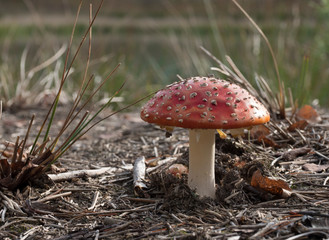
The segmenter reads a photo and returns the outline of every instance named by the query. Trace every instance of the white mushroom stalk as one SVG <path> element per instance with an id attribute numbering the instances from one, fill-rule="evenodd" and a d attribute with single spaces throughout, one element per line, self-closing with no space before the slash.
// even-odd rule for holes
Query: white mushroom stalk
<path id="1" fill-rule="evenodd" d="M 206 197 L 215 198 L 216 189 L 215 186 L 215 129 L 189 129 L 189 165 L 188 184 L 191 189 L 195 189 L 198 194 L 202 197 Z"/>

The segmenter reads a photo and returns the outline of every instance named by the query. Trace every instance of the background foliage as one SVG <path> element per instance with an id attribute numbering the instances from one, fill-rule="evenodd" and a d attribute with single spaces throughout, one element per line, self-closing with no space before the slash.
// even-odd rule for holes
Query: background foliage
<path id="1" fill-rule="evenodd" d="M 131 102 L 178 79 L 175 74 L 185 77 L 212 73 L 210 67 L 216 65 L 198 47 L 202 45 L 218 58 L 224 60 L 228 54 L 247 78 L 253 83 L 255 73 L 262 75 L 273 89 L 277 89 L 275 72 L 269 51 L 258 33 L 231 1 L 210 1 L 165 0 L 157 1 L 146 0 L 140 1 L 128 0 L 114 1 L 106 1 L 93 28 L 93 38 L 91 71 L 100 82 L 106 73 L 120 62 L 121 66 L 110 83 L 104 89 L 100 99 L 113 93 L 124 80 L 128 80 L 122 94 L 125 102 Z M 26 1 L 1 1 L 0 16 L 0 97 L 5 103 L 21 94 L 39 94 L 41 88 L 53 89 L 63 66 L 64 56 L 59 57 L 56 61 L 29 77 L 29 71 L 57 53 L 62 46 L 66 46 L 71 31 L 77 3 L 69 0 L 57 1 L 27 0 Z M 290 88 L 300 105 L 318 99 L 323 107 L 329 106 L 327 94 L 329 87 L 328 77 L 329 39 L 328 30 L 329 0 L 317 1 L 250 0 L 239 2 L 259 25 L 270 40 L 278 61 L 281 78 L 285 83 L 286 89 Z M 88 55 L 86 50 L 79 57 L 74 66 L 74 73 L 65 90 L 70 95 L 74 92 L 82 78 L 84 63 Z M 88 4 L 84 4 L 76 33 L 76 48 L 88 23 Z M 17 91 L 19 85 L 21 90 Z"/>

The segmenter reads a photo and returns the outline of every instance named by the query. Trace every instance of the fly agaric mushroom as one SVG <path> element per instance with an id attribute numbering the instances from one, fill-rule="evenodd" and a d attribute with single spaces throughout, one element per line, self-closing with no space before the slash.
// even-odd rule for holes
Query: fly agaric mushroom
<path id="1" fill-rule="evenodd" d="M 228 129 L 243 128 L 261 124 L 268 122 L 270 118 L 269 114 L 265 107 L 253 96 L 246 90 L 237 85 L 224 80 L 206 77 L 194 77 L 169 85 L 164 89 L 159 91 L 141 108 L 141 117 L 144 121 L 162 126 L 180 127 L 189 129 L 189 165 L 188 184 L 191 189 L 195 189 L 200 196 L 215 198 L 215 171 L 214 167 L 215 145 L 215 129 Z"/>

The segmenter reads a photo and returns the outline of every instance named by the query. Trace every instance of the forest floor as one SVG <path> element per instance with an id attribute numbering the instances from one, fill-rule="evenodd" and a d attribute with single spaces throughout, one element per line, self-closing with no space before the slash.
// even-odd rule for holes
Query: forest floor
<path id="1" fill-rule="evenodd" d="M 317 123 L 307 125 L 304 130 L 286 130 L 291 123 L 286 120 L 278 120 L 268 125 L 270 132 L 261 142 L 249 137 L 238 140 L 229 137 L 225 139 L 216 138 L 216 174 L 217 192 L 216 199 L 201 199 L 186 186 L 187 178 L 185 172 L 174 176 L 167 169 L 176 162 L 188 166 L 188 133 L 186 129 L 175 129 L 170 137 L 166 136 L 166 132 L 156 126 L 143 122 L 137 113 L 120 113 L 99 124 L 79 141 L 64 155 L 59 159 L 48 174 L 49 178 L 42 179 L 39 183 L 28 183 L 26 187 L 13 192 L 4 189 L 0 190 L 0 235 L 2 239 L 195 239 L 329 239 L 329 116 L 328 112 L 319 110 L 322 120 Z M 35 128 L 29 142 L 30 144 L 46 109 L 26 108 L 12 113 L 8 111 L 3 113 L 0 123 L 0 137 L 2 142 L 6 140 L 14 142 L 17 135 L 23 136 L 33 111 L 37 113 Z M 143 188 L 134 185 L 133 176 L 134 162 L 145 156 L 146 175 Z M 279 178 L 290 186 L 292 195 L 284 199 L 282 193 L 277 195 L 269 193 L 273 183 L 266 176 Z M 258 168 L 262 173 L 265 186 L 255 187 L 251 183 L 252 175 Z M 53 134 L 60 127 L 65 108 L 61 107 L 58 116 L 59 120 L 53 126 Z M 49 180 L 66 172 L 70 174 L 66 180 Z M 77 170 L 93 170 L 79 175 L 72 175 Z"/>

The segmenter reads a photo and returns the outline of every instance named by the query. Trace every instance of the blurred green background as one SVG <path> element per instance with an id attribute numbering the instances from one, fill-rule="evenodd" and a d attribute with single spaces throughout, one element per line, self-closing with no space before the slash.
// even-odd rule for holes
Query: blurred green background
<path id="1" fill-rule="evenodd" d="M 128 80 L 121 94 L 125 104 L 133 102 L 151 92 L 177 80 L 177 74 L 185 78 L 195 75 L 205 75 L 213 73 L 209 68 L 217 65 L 200 50 L 199 46 L 203 46 L 219 59 L 225 62 L 225 55 L 229 55 L 244 75 L 254 84 L 255 73 L 261 75 L 267 80 L 273 91 L 277 91 L 277 83 L 273 62 L 266 44 L 256 30 L 232 2 L 227 0 L 205 0 L 201 1 L 175 0 L 106 0 L 93 27 L 91 64 L 89 73 L 95 74 L 95 80 L 99 82 L 120 62 L 121 66 L 96 100 L 106 97 L 115 91 L 123 81 Z M 33 99 L 45 89 L 55 89 L 61 76 L 65 54 L 40 70 L 32 71 L 46 60 L 55 55 L 63 45 L 68 44 L 78 4 L 77 0 L 46 1 L 40 0 L 8 1 L 0 0 L 0 97 L 3 102 L 18 101 L 17 96 Z M 329 1 L 283 0 L 240 0 L 240 4 L 262 29 L 272 44 L 278 62 L 281 77 L 285 84 L 286 89 L 290 88 L 299 105 L 319 100 L 321 107 L 329 107 L 328 93 L 329 87 Z M 87 57 L 88 43 L 86 45 L 73 66 L 73 71 L 65 88 L 66 92 L 72 95 L 81 81 Z M 89 3 L 93 2 L 94 13 L 100 1 L 84 1 L 74 38 L 73 50 L 76 49 L 88 25 Z"/>

